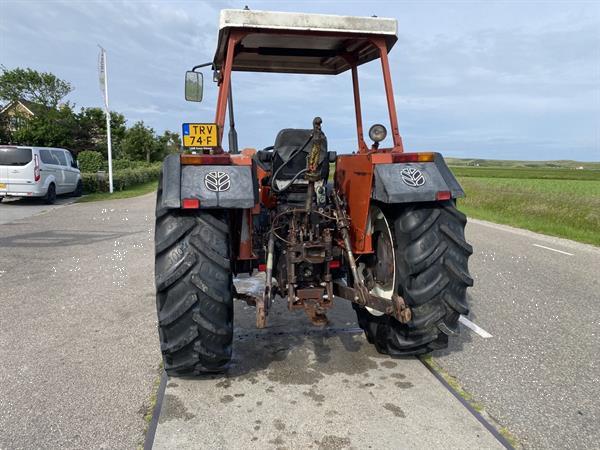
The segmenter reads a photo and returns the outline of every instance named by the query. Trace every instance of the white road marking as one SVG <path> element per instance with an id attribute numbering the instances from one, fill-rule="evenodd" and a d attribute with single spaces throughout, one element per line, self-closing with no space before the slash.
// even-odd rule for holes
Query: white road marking
<path id="1" fill-rule="evenodd" d="M 460 315 L 459 318 L 459 322 L 461 323 L 482 337 L 482 338 L 487 339 L 493 337 L 492 335 L 462 315 Z"/>
<path id="2" fill-rule="evenodd" d="M 537 244 L 531 244 L 534 246 L 548 250 L 556 252 L 570 256 L 574 256 L 574 254 L 552 248 Z"/>

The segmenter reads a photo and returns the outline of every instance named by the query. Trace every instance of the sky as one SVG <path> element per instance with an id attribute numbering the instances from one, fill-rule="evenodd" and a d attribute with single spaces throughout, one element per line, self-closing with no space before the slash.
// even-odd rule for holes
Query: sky
<path id="1" fill-rule="evenodd" d="M 217 88 L 206 70 L 203 103 L 187 103 L 183 96 L 184 72 L 197 64 L 212 61 L 216 44 L 220 9 L 248 7 L 252 9 L 388 17 L 398 20 L 398 41 L 389 55 L 400 131 L 406 151 L 438 151 L 449 157 L 540 160 L 561 159 L 600 161 L 600 1 L 480 1 L 251 1 L 52 1 L 0 0 L 0 64 L 8 68 L 25 67 L 51 72 L 72 83 L 75 89 L 66 99 L 80 107 L 103 105 L 98 80 L 98 43 L 107 49 L 110 107 L 126 116 L 129 126 L 140 119 L 160 133 L 167 129 L 180 132 L 182 122 L 213 122 Z M 270 145 L 281 128 L 310 128 L 314 116 L 321 116 L 330 149 L 345 154 L 357 149 L 350 73 L 332 76 L 233 73 L 233 90 L 240 147 L 262 148 Z M 380 64 L 375 61 L 359 68 L 364 127 L 380 122 L 389 128 Z"/>

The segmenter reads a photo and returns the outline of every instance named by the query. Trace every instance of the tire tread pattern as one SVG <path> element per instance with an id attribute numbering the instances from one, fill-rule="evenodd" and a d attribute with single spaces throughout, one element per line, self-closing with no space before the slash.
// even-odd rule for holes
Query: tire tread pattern
<path id="1" fill-rule="evenodd" d="M 155 238 L 155 277 L 157 296 L 158 331 L 165 370 L 169 376 L 185 376 L 224 371 L 231 358 L 233 334 L 233 288 L 229 246 L 229 225 L 226 211 L 207 211 L 192 212 L 159 208 L 162 184 L 158 183 Z"/>
<path id="2" fill-rule="evenodd" d="M 458 334 L 458 319 L 460 314 L 468 314 L 466 289 L 474 284 L 468 270 L 468 259 L 473 250 L 464 238 L 464 230 L 467 220 L 465 215 L 456 209 L 454 201 L 408 205 L 396 212 L 388 210 L 386 214 L 394 235 L 398 284 L 398 293 L 403 296 L 412 309 L 413 317 L 409 323 L 402 324 L 390 316 L 373 316 L 365 309 L 353 304 L 360 326 L 364 331 L 369 342 L 375 345 L 378 352 L 395 356 L 407 356 L 424 354 L 448 346 L 448 336 Z"/>

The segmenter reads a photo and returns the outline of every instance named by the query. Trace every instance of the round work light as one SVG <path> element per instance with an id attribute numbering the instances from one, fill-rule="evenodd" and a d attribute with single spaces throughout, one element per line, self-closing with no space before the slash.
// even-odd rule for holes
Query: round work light
<path id="1" fill-rule="evenodd" d="M 370 128 L 369 133 L 369 135 L 370 139 L 377 143 L 385 139 L 387 134 L 387 130 L 386 129 L 383 125 L 379 124 L 375 124 Z"/>

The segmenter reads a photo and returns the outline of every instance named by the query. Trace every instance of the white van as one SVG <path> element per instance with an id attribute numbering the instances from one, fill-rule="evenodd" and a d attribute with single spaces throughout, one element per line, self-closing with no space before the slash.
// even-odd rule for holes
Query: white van
<path id="1" fill-rule="evenodd" d="M 80 172 L 69 150 L 58 148 L 0 145 L 0 201 L 4 196 L 25 197 L 43 197 L 47 203 L 53 203 L 58 195 L 63 194 L 82 195 L 83 185 Z"/>

